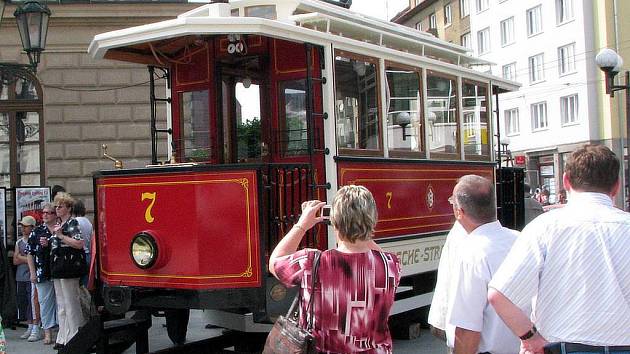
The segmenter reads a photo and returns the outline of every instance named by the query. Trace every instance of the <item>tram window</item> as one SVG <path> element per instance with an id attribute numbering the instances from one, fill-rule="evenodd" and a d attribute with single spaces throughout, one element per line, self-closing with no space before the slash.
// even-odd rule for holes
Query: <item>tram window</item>
<path id="1" fill-rule="evenodd" d="M 464 140 L 464 148 L 465 158 L 477 160 L 481 159 L 488 160 L 490 155 L 489 150 L 488 102 L 488 90 L 487 85 L 479 83 L 464 81 L 462 89 L 462 108 L 464 112 L 463 134 Z"/>
<path id="2" fill-rule="evenodd" d="M 241 81 L 236 83 L 235 88 L 235 94 L 237 102 L 236 121 L 237 155 L 237 161 L 242 162 L 252 162 L 261 158 L 262 154 L 261 145 L 261 121 L 260 98 L 260 85 L 248 82 L 245 84 Z"/>
<path id="3" fill-rule="evenodd" d="M 308 140 L 306 114 L 306 81 L 302 80 L 287 81 L 281 82 L 279 88 L 281 101 L 280 106 L 280 145 L 283 156 L 291 156 L 304 155 L 308 153 Z"/>
<path id="4" fill-rule="evenodd" d="M 422 151 L 423 131 L 421 116 L 422 106 L 422 101 L 420 95 L 420 77 L 418 72 L 410 70 L 389 66 L 386 69 L 388 100 L 387 131 L 390 151 L 405 151 L 418 152 Z"/>
<path id="5" fill-rule="evenodd" d="M 194 91 L 180 93 L 181 111 L 181 120 L 183 136 L 183 141 L 181 145 L 185 161 L 209 161 L 211 158 L 210 137 L 209 126 L 208 90 Z"/>
<path id="6" fill-rule="evenodd" d="M 431 72 L 427 73 L 427 100 L 428 106 L 427 121 L 429 133 L 428 142 L 430 151 L 433 157 L 440 158 L 457 158 L 459 150 L 458 137 L 457 86 L 455 78 Z"/>
<path id="7" fill-rule="evenodd" d="M 269 19 L 277 19 L 276 9 L 275 5 L 261 5 L 259 6 L 253 6 L 245 7 L 245 17 L 257 17 Z"/>
<path id="8" fill-rule="evenodd" d="M 339 149 L 381 150 L 380 137 L 378 95 L 378 88 L 376 62 L 366 61 L 368 59 L 355 59 L 343 56 L 336 56 L 335 63 L 337 139 Z"/>

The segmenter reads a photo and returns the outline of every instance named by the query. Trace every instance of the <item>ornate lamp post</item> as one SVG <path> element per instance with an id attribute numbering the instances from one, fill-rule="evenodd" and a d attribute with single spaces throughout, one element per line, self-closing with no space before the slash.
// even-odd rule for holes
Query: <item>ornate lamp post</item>
<path id="1" fill-rule="evenodd" d="M 630 125 L 628 121 L 630 118 L 630 72 L 626 71 L 625 74 L 625 83 L 618 85 L 614 83 L 615 76 L 620 72 L 623 65 L 623 59 L 612 49 L 605 48 L 598 53 L 595 59 L 596 62 L 599 67 L 605 74 L 606 93 L 613 97 L 615 91 L 625 90 L 626 98 L 625 114 L 626 118 L 626 135 L 625 144 L 624 142 L 623 135 L 620 140 L 622 141 L 621 148 L 622 161 L 625 163 L 621 165 L 628 168 L 625 156 L 624 146 L 629 149 L 627 139 L 630 138 Z M 622 182 L 623 180 L 622 190 L 624 206 L 624 210 L 628 211 L 630 207 L 628 204 L 628 192 L 625 185 L 627 176 L 626 168 L 622 168 Z"/>
<path id="2" fill-rule="evenodd" d="M 29 58 L 30 65 L 8 64 L 0 63 L 0 69 L 13 69 L 23 67 L 28 68 L 35 72 L 40 61 L 40 54 L 45 49 L 48 26 L 48 22 L 51 12 L 46 6 L 41 4 L 35 0 L 30 0 L 18 7 L 14 13 L 23 48 Z M 0 0 L 0 21 L 6 5 L 6 0 Z"/>

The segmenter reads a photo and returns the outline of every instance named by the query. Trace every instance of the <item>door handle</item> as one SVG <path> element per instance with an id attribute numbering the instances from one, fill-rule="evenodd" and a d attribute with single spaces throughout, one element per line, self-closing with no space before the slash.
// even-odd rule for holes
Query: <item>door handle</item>
<path id="1" fill-rule="evenodd" d="M 261 157 L 265 157 L 269 155 L 269 147 L 265 142 L 261 142 L 261 146 L 260 144 L 261 150 Z"/>

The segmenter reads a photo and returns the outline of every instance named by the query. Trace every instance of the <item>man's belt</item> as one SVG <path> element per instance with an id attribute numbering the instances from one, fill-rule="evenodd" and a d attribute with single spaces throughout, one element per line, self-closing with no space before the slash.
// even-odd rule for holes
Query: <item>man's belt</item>
<path id="1" fill-rule="evenodd" d="M 630 346 L 594 346 L 577 343 L 559 342 L 555 343 L 551 343 L 545 346 L 544 350 L 545 354 L 563 354 L 579 352 L 606 353 L 605 354 L 617 352 L 630 352 Z"/>

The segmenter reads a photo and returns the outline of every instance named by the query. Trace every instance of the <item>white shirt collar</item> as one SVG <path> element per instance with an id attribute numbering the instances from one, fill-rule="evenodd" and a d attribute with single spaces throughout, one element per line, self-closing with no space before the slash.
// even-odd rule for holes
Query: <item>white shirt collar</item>
<path id="1" fill-rule="evenodd" d="M 583 192 L 571 191 L 569 199 L 567 205 L 594 204 L 599 204 L 611 207 L 613 206 L 613 202 L 611 198 L 607 195 L 602 193 L 590 192 Z"/>
<path id="2" fill-rule="evenodd" d="M 481 234 L 485 234 L 494 230 L 496 230 L 502 228 L 502 226 L 498 220 L 495 220 L 495 221 L 484 224 L 479 226 L 470 233 L 469 235 Z"/>

